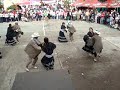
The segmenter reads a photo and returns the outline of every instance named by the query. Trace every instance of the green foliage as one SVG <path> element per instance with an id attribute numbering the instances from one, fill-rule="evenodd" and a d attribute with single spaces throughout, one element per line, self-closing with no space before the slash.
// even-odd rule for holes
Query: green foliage
<path id="1" fill-rule="evenodd" d="M 69 0 L 65 0 L 64 3 L 64 7 L 68 9 L 70 9 L 70 1 Z"/>
<path id="2" fill-rule="evenodd" d="M 3 5 L 1 1 L 0 2 L 0 9 L 4 8 L 3 7 Z"/>
<path id="3" fill-rule="evenodd" d="M 9 10 L 16 10 L 16 8 L 17 10 L 16 5 L 11 5 L 11 6 L 6 9 Z"/>

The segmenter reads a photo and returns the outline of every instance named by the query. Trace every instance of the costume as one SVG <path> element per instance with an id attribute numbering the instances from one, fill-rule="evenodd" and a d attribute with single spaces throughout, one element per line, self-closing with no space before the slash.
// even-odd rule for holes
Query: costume
<path id="1" fill-rule="evenodd" d="M 16 43 L 16 42 L 13 37 L 14 37 L 15 32 L 14 31 L 12 27 L 8 27 L 7 31 L 5 44 L 11 45 L 15 45 Z"/>
<path id="2" fill-rule="evenodd" d="M 59 33 L 58 41 L 61 42 L 68 42 L 68 41 L 65 36 L 64 32 L 68 32 L 64 29 L 66 29 L 65 25 L 61 25 L 61 29 Z"/>
<path id="3" fill-rule="evenodd" d="M 45 54 L 42 59 L 41 62 L 46 69 L 53 69 L 54 63 L 53 51 L 56 47 L 57 46 L 53 43 L 49 42 L 47 43 L 43 43 L 41 46 L 41 47 L 43 51 L 44 53 L 45 51 Z"/>

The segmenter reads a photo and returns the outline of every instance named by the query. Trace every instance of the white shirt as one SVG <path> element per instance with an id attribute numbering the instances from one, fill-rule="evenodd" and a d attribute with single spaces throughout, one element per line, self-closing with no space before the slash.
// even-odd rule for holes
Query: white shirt
<path id="1" fill-rule="evenodd" d="M 14 14 L 12 13 L 10 13 L 10 17 L 13 18 L 14 18 Z"/>
<path id="2" fill-rule="evenodd" d="M 7 14 L 6 12 L 5 17 L 8 18 L 8 13 Z"/>
<path id="3" fill-rule="evenodd" d="M 4 14 L 0 13 L 0 17 L 3 17 L 3 15 Z"/>

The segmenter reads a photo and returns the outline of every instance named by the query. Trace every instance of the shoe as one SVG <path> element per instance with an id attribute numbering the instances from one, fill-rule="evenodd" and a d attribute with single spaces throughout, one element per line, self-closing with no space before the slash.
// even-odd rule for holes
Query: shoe
<path id="1" fill-rule="evenodd" d="M 34 70 L 35 69 L 39 68 L 37 66 L 33 66 Z"/>
<path id="2" fill-rule="evenodd" d="M 100 53 L 99 55 L 98 53 L 98 57 L 101 57 Z"/>
<path id="3" fill-rule="evenodd" d="M 94 62 L 97 62 L 96 58 L 95 60 L 94 58 Z"/>
<path id="4" fill-rule="evenodd" d="M 0 59 L 2 59 L 2 56 L 0 56 Z"/>
<path id="5" fill-rule="evenodd" d="M 50 71 L 51 70 L 55 69 L 53 67 L 49 67 Z"/>
<path id="6" fill-rule="evenodd" d="M 91 56 L 93 55 L 89 53 L 89 56 Z"/>
<path id="7" fill-rule="evenodd" d="M 28 73 L 30 71 L 27 67 L 26 70 Z"/>

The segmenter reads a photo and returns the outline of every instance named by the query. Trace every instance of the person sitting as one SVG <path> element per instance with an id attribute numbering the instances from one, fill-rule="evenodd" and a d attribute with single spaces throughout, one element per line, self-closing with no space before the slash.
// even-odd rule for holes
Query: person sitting
<path id="1" fill-rule="evenodd" d="M 48 41 L 50 40 L 46 37 L 44 39 L 44 43 L 42 44 L 41 45 L 42 50 L 45 54 L 42 59 L 41 62 L 43 65 L 47 70 L 55 68 L 54 67 L 54 62 L 53 51 L 56 47 L 57 46 L 53 43 Z"/>
<path id="2" fill-rule="evenodd" d="M 13 29 L 11 24 L 9 24 L 9 27 L 7 29 L 6 39 L 5 44 L 9 45 L 13 45 L 12 46 L 16 44 L 16 41 L 14 39 L 14 33 L 15 33 Z"/>
<path id="3" fill-rule="evenodd" d="M 25 22 L 29 22 L 29 20 L 25 17 L 23 17 L 25 16 L 21 17 L 21 20 Z"/>
<path id="4" fill-rule="evenodd" d="M 58 41 L 61 42 L 68 42 L 68 41 L 65 36 L 64 32 L 68 32 L 66 30 L 66 28 L 64 21 L 61 26 L 61 29 L 59 33 Z"/>

